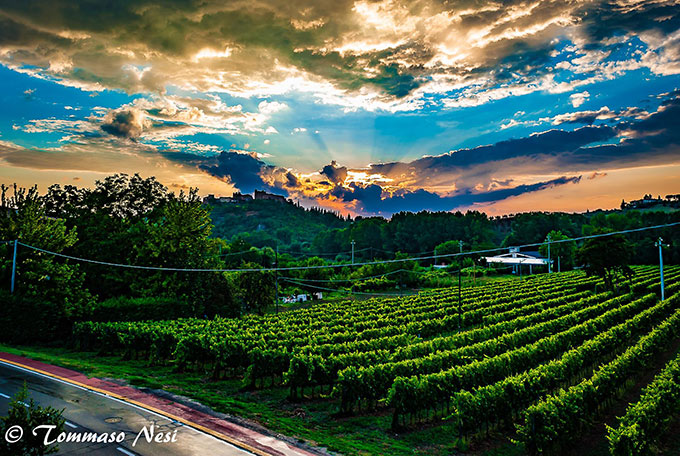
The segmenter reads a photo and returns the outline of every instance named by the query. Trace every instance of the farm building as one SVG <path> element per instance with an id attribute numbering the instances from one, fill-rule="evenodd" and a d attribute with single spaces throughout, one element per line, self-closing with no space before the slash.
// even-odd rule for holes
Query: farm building
<path id="1" fill-rule="evenodd" d="M 548 266 L 548 259 L 540 255 L 540 253 L 536 251 L 530 251 L 520 252 L 518 248 L 511 247 L 509 253 L 502 254 L 484 258 L 488 264 L 505 264 L 513 267 L 513 273 L 521 273 L 522 271 L 521 267 L 529 265 L 529 273 L 533 273 L 533 266 Z"/>

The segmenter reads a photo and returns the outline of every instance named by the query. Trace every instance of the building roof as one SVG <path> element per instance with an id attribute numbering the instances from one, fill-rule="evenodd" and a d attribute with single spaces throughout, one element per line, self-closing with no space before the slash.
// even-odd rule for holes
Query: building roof
<path id="1" fill-rule="evenodd" d="M 525 252 L 513 252 L 487 257 L 485 259 L 487 263 L 499 263 L 515 265 L 527 264 L 534 265 L 548 265 L 548 259 L 541 256 L 539 252 L 533 251 L 527 251 Z"/>

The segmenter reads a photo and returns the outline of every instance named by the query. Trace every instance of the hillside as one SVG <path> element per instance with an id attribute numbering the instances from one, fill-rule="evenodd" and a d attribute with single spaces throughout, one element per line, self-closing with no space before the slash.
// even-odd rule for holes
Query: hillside
<path id="1" fill-rule="evenodd" d="M 280 247 L 295 250 L 306 247 L 306 243 L 313 239 L 320 233 L 335 228 L 342 228 L 348 226 L 349 222 L 345 219 L 332 212 L 315 208 L 307 209 L 291 202 L 283 203 L 277 201 L 263 200 L 252 200 L 236 203 L 216 203 L 210 204 L 212 211 L 211 216 L 215 226 L 213 232 L 214 236 L 230 240 L 236 237 L 243 239 L 252 245 L 260 247 L 267 246 L 274 246 L 278 243 Z"/>
<path id="2" fill-rule="evenodd" d="M 492 217 L 478 211 L 458 212 L 401 212 L 388 219 L 378 217 L 359 217 L 349 220 L 329 211 L 317 208 L 306 209 L 293 203 L 267 200 L 210 203 L 214 227 L 212 235 L 230 241 L 241 239 L 256 247 L 279 246 L 281 251 L 318 253 L 324 256 L 349 250 L 354 239 L 358 259 L 389 258 L 396 252 L 417 253 L 430 252 L 441 243 L 452 240 L 463 240 L 466 250 L 476 250 L 499 246 L 530 244 L 543 240 L 549 232 L 556 231 L 573 238 L 602 229 L 619 230 L 636 228 L 680 221 L 680 212 L 663 206 L 594 211 L 585 213 L 534 212 Z M 656 251 L 648 246 L 660 235 L 672 245 L 677 233 L 667 229 L 651 233 L 632 234 L 630 239 L 634 244 L 634 254 L 641 265 L 656 262 Z M 674 259 L 677 251 L 673 246 L 669 251 L 669 259 Z"/>

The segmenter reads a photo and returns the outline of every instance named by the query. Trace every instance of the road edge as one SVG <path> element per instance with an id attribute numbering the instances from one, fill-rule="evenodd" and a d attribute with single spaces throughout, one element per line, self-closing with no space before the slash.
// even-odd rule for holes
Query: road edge
<path id="1" fill-rule="evenodd" d="M 58 380 L 62 382 L 105 395 L 155 413 L 188 426 L 247 451 L 259 456 L 272 456 L 273 454 L 229 436 L 216 431 L 202 425 L 149 405 L 126 397 L 117 393 L 61 376 L 57 374 L 11 360 L 6 358 L 7 353 L 0 353 L 0 362 L 8 364 Z"/>

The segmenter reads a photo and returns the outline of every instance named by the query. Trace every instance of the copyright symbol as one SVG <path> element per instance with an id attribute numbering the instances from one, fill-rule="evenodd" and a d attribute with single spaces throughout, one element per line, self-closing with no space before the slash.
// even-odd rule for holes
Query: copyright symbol
<path id="1" fill-rule="evenodd" d="M 23 436 L 23 432 L 24 432 L 22 427 L 18 425 L 14 425 L 8 429 L 5 434 L 5 438 L 6 442 L 10 443 L 10 444 L 18 442 Z"/>

